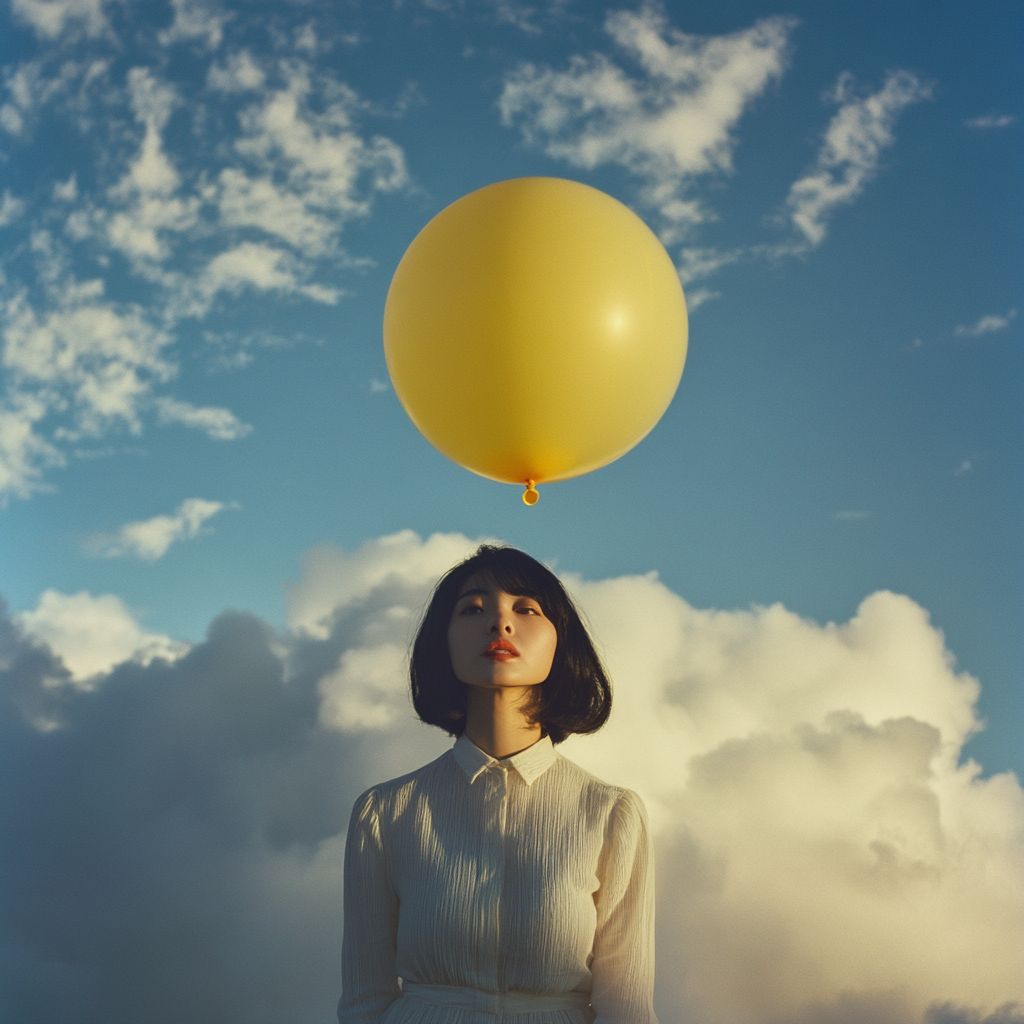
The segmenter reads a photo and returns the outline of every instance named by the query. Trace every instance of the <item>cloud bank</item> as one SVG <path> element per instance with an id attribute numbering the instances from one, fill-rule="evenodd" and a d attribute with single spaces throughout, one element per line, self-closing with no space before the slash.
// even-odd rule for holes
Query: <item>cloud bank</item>
<path id="1" fill-rule="evenodd" d="M 566 578 L 594 628 L 615 682 L 612 722 L 593 738 L 568 740 L 563 752 L 600 776 L 639 789 L 651 810 L 658 846 L 658 1008 L 662 1020 L 738 1024 L 826 1024 L 869 1020 L 883 1024 L 1020 1024 L 1023 993 L 1019 951 L 1024 945 L 1024 793 L 1010 773 L 982 779 L 978 765 L 958 763 L 963 742 L 976 728 L 977 681 L 960 672 L 925 611 L 909 598 L 885 592 L 870 595 L 849 623 L 818 625 L 777 606 L 741 611 L 697 610 L 650 575 L 593 581 Z M 123 662 L 77 688 L 37 622 L 1 620 L 0 885 L 5 889 L 0 935 L 6 965 L 0 1017 L 14 1024 L 129 1019 L 140 1022 L 207 1020 L 253 1024 L 330 1017 L 339 992 L 342 854 L 350 801 L 368 785 L 421 764 L 449 745 L 442 733 L 415 722 L 406 693 L 404 661 L 409 639 L 435 578 L 476 543 L 456 534 L 420 539 L 409 531 L 373 541 L 352 553 L 325 546 L 309 553 L 289 595 L 290 630 L 281 636 L 252 616 L 230 612 L 212 623 L 207 639 L 184 654 Z"/>

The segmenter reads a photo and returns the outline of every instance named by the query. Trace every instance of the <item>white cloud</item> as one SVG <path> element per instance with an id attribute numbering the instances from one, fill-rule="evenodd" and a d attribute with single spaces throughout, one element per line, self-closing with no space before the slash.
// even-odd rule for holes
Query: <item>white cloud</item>
<path id="1" fill-rule="evenodd" d="M 1016 121 L 1016 115 L 988 115 L 986 116 L 981 116 L 966 120 L 964 124 L 966 127 L 983 130 L 990 129 L 997 129 L 1007 127 Z"/>
<path id="2" fill-rule="evenodd" d="M 197 224 L 199 197 L 180 197 L 181 178 L 164 151 L 162 133 L 178 98 L 171 86 L 157 80 L 148 69 L 136 67 L 128 73 L 128 82 L 131 104 L 137 120 L 145 126 L 145 133 L 137 155 L 120 181 L 109 190 L 109 197 L 120 210 L 110 217 L 106 227 L 109 244 L 122 252 L 137 264 L 165 261 L 172 253 L 164 235 L 168 232 L 184 233 Z"/>
<path id="3" fill-rule="evenodd" d="M 34 427 L 47 413 L 46 404 L 29 394 L 16 394 L 0 405 L 0 505 L 4 504 L 10 495 L 25 498 L 35 491 L 46 489 L 41 481 L 42 469 L 48 466 L 64 464 L 65 458 L 54 446 L 38 435 Z"/>
<path id="4" fill-rule="evenodd" d="M 954 332 L 957 337 L 978 337 L 1007 329 L 1017 314 L 1016 309 L 1011 309 L 1004 315 L 983 315 L 974 325 L 958 325 Z"/>
<path id="5" fill-rule="evenodd" d="M 705 37 L 684 34 L 671 27 L 659 6 L 646 4 L 639 10 L 610 13 L 604 27 L 618 46 L 643 68 L 643 78 L 631 78 L 605 55 L 573 56 L 567 71 L 558 72 L 525 63 L 506 78 L 499 103 L 504 124 L 518 124 L 527 142 L 541 147 L 550 156 L 587 169 L 616 162 L 646 181 L 645 201 L 657 208 L 665 222 L 663 237 L 667 243 L 683 237 L 689 227 L 710 217 L 699 202 L 684 197 L 685 187 L 696 176 L 731 170 L 736 125 L 747 108 L 785 68 L 789 34 L 796 23 L 792 18 L 776 17 L 759 20 L 751 28 L 725 36 Z"/>
<path id="6" fill-rule="evenodd" d="M 1024 794 L 1011 774 L 980 780 L 977 766 L 956 764 L 963 742 L 978 728 L 973 709 L 979 684 L 958 672 L 926 612 L 906 597 L 883 592 L 868 597 L 848 624 L 819 626 L 776 606 L 743 613 L 695 610 L 650 576 L 573 585 L 604 648 L 617 691 L 611 723 L 594 737 L 569 740 L 565 753 L 596 773 L 638 789 L 645 795 L 661 838 L 659 930 L 663 937 L 661 989 L 673 1020 L 698 1019 L 713 1024 L 758 1024 L 787 1019 L 835 1020 L 826 1014 L 801 1016 L 811 1004 L 836 1004 L 846 995 L 899 991 L 917 1021 L 930 1003 L 948 1001 L 993 1008 L 1024 995 L 1016 952 L 1024 941 Z"/>
<path id="7" fill-rule="evenodd" d="M 90 36 L 99 36 L 109 27 L 103 12 L 104 0 L 12 0 L 12 9 L 16 16 L 30 25 L 42 38 L 55 39 L 71 26 L 79 26 Z"/>
<path id="8" fill-rule="evenodd" d="M 207 86 L 214 90 L 229 93 L 238 93 L 258 89 L 264 84 L 265 74 L 246 49 L 229 55 L 224 65 L 212 64 L 207 75 Z"/>
<path id="9" fill-rule="evenodd" d="M 317 687 L 320 698 L 319 720 L 326 728 L 349 733 L 386 729 L 399 724 L 407 708 L 407 661 L 406 646 L 387 642 L 374 647 L 349 650 L 341 656 L 337 669 L 323 678 Z M 407 617 L 393 614 L 392 618 L 402 618 L 404 626 L 409 624 Z"/>
<path id="10" fill-rule="evenodd" d="M 261 101 L 248 107 L 240 116 L 244 135 L 234 143 L 237 152 L 261 171 L 256 179 L 234 167 L 221 174 L 219 203 L 222 219 L 227 226 L 253 226 L 280 237 L 310 256 L 321 256 L 329 248 L 347 220 L 368 215 L 373 194 L 403 188 L 409 183 L 402 149 L 389 139 L 379 136 L 365 139 L 354 130 L 354 116 L 365 106 L 351 89 L 337 82 L 321 83 L 320 92 L 331 98 L 319 114 L 308 105 L 315 88 L 310 68 L 300 61 L 289 67 L 285 88 L 267 91 Z"/>
<path id="11" fill-rule="evenodd" d="M 816 246 L 825 239 L 828 219 L 836 207 L 854 201 L 877 171 L 882 152 L 894 143 L 892 131 L 897 117 L 904 107 L 931 97 L 931 88 L 905 70 L 889 74 L 881 90 L 862 98 L 855 97 L 852 77 L 847 72 L 840 76 L 833 97 L 841 106 L 827 128 L 815 168 L 792 185 L 787 201 L 792 222 L 810 246 Z"/>
<path id="12" fill-rule="evenodd" d="M 187 652 L 189 646 L 162 635 L 144 632 L 117 596 L 110 594 L 93 596 L 85 591 L 69 596 L 49 589 L 42 593 L 36 608 L 16 616 L 17 621 L 30 636 L 48 645 L 71 673 L 72 681 L 82 689 L 92 689 L 97 677 L 110 671 L 114 666 L 130 660 L 146 664 L 157 658 L 173 660 Z"/>
<path id="13" fill-rule="evenodd" d="M 715 249 L 707 248 L 683 247 L 679 253 L 679 263 L 677 267 L 681 282 L 685 286 L 698 279 L 712 275 L 722 267 L 737 262 L 743 254 L 737 251 L 723 252 Z M 692 305 L 691 296 L 687 294 L 687 304 Z"/>
<path id="14" fill-rule="evenodd" d="M 25 393 L 35 389 L 48 407 L 59 409 L 69 403 L 74 411 L 74 430 L 62 432 L 64 436 L 99 435 L 114 421 L 120 421 L 136 434 L 140 429 L 139 411 L 153 384 L 171 379 L 175 368 L 162 355 L 170 337 L 147 322 L 140 309 L 101 302 L 102 281 L 64 288 L 63 306 L 40 315 L 30 306 L 24 292 L 9 298 L 0 309 L 7 326 L 3 328 L 3 364 L 16 388 Z"/>
<path id="15" fill-rule="evenodd" d="M 203 430 L 210 437 L 217 440 L 234 440 L 245 436 L 253 430 L 250 425 L 239 420 L 230 410 L 219 407 L 197 407 L 189 403 L 161 396 L 155 402 L 161 423 L 178 423 L 190 428 Z"/>
<path id="16" fill-rule="evenodd" d="M 425 543 L 411 530 L 404 531 L 367 542 L 352 554 L 329 544 L 314 548 L 303 557 L 301 579 L 287 587 L 287 623 L 291 631 L 321 639 L 328 637 L 332 615 L 367 597 L 376 589 L 390 581 L 415 590 L 425 591 L 452 565 L 471 554 L 483 540 L 472 541 L 460 534 L 433 534 Z"/>
<path id="17" fill-rule="evenodd" d="M 159 560 L 174 542 L 196 538 L 203 531 L 203 526 L 209 519 L 228 506 L 223 503 L 196 498 L 190 498 L 183 501 L 173 515 L 161 514 L 146 520 L 131 522 L 123 525 L 114 537 L 97 536 L 86 542 L 89 549 L 106 557 L 117 557 L 132 555 L 147 561 Z"/>
<path id="18" fill-rule="evenodd" d="M 161 44 L 168 45 L 181 41 L 203 40 L 209 49 L 216 49 L 222 41 L 224 24 L 233 16 L 220 9 L 219 5 L 212 4 L 205 0 L 170 0 L 175 15 L 171 27 L 158 33 L 158 39 Z"/>

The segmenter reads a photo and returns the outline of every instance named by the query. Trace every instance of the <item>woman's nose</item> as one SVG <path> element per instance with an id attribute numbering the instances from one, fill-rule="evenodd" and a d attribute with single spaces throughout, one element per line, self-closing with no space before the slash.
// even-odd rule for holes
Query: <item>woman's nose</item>
<path id="1" fill-rule="evenodd" d="M 490 626 L 490 632 L 499 634 L 504 633 L 512 634 L 513 630 L 512 617 L 501 611 L 495 613 Z"/>

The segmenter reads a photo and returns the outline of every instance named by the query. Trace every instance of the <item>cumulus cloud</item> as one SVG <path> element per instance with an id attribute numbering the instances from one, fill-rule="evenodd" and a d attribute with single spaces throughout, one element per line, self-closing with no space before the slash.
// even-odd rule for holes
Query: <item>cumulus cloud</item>
<path id="1" fill-rule="evenodd" d="M 28 638 L 48 647 L 70 673 L 70 680 L 80 688 L 89 690 L 116 665 L 129 661 L 145 665 L 157 658 L 173 660 L 186 652 L 189 646 L 162 635 L 145 632 L 119 598 L 111 594 L 95 596 L 85 592 L 70 595 L 47 589 L 40 597 L 35 609 L 21 613 L 15 619 Z"/>
<path id="2" fill-rule="evenodd" d="M 848 204 L 861 194 L 865 186 L 877 171 L 882 152 L 894 143 L 893 130 L 897 117 L 904 108 L 931 96 L 931 87 L 904 70 L 890 73 L 880 91 L 861 97 L 856 96 L 852 75 L 841 74 L 832 96 L 840 106 L 825 132 L 824 141 L 813 170 L 792 185 L 787 201 L 791 221 L 808 245 L 816 246 L 825 239 L 828 219 L 837 206 Z"/>
<path id="3" fill-rule="evenodd" d="M 651 575 L 591 581 L 567 578 L 601 645 L 615 684 L 615 710 L 605 731 L 568 741 L 563 752 L 598 775 L 640 790 L 649 805 L 658 843 L 659 1014 L 664 1021 L 699 1020 L 714 1024 L 825 1024 L 868 1020 L 888 1024 L 1020 1024 L 1022 991 L 1018 950 L 1024 946 L 1024 794 L 1012 774 L 982 778 L 977 764 L 959 762 L 963 741 L 976 730 L 977 681 L 959 671 L 924 609 L 905 596 L 871 594 L 848 623 L 819 625 L 777 606 L 741 611 L 695 609 Z M 422 764 L 449 745 L 442 733 L 415 722 L 405 688 L 405 651 L 434 579 L 477 543 L 456 534 L 421 539 L 406 531 L 347 552 L 327 547 L 311 551 L 289 593 L 290 633 L 279 637 L 252 616 L 225 614 L 212 625 L 207 639 L 176 661 L 125 662 L 84 690 L 53 684 L 67 670 L 18 623 L 0 619 L 1 760 L 10 785 L 0 794 L 0 875 L 18 896 L 0 923 L 14 984 L 1 995 L 0 1015 L 13 1021 L 106 1019 L 270 1021 L 329 1018 L 338 995 L 344 830 L 351 801 L 365 786 Z"/>
<path id="4" fill-rule="evenodd" d="M 1011 309 L 1004 315 L 983 315 L 974 325 L 958 325 L 954 332 L 957 337 L 980 337 L 987 334 L 994 333 L 1007 329 L 1017 314 L 1016 309 Z"/>
<path id="5" fill-rule="evenodd" d="M 132 555 L 147 561 L 159 560 L 174 542 L 196 538 L 202 531 L 205 523 L 220 511 L 227 507 L 224 503 L 197 498 L 190 498 L 182 502 L 173 515 L 161 514 L 146 520 L 131 522 L 123 525 L 114 537 L 98 536 L 90 539 L 86 544 L 89 549 L 106 557 L 117 557 Z"/>
<path id="6" fill-rule="evenodd" d="M 587 169 L 610 163 L 618 164 L 645 181 L 645 201 L 656 208 L 665 222 L 664 237 L 671 242 L 684 236 L 688 228 L 710 217 L 700 202 L 687 196 L 686 188 L 697 176 L 731 170 L 736 126 L 749 105 L 784 71 L 793 18 L 779 17 L 761 19 L 750 28 L 729 35 L 710 37 L 687 35 L 671 27 L 660 6 L 648 2 L 637 11 L 612 12 L 604 27 L 615 43 L 643 72 L 634 79 L 603 53 L 573 57 L 565 72 L 524 64 L 506 77 L 499 103 L 504 124 L 518 124 L 525 140 L 553 157 Z"/>

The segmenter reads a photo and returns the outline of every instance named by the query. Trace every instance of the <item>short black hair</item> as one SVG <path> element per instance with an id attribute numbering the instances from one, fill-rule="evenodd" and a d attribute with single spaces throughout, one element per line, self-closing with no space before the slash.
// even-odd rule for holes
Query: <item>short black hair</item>
<path id="1" fill-rule="evenodd" d="M 609 718 L 612 697 L 610 683 L 588 632 L 574 604 L 557 577 L 540 562 L 516 548 L 483 544 L 475 554 L 447 572 L 436 586 L 414 642 L 410 662 L 412 701 L 421 720 L 458 737 L 465 730 L 467 702 L 466 685 L 456 677 L 449 654 L 448 629 L 464 581 L 478 573 L 507 594 L 533 598 L 556 627 L 557 643 L 551 670 L 546 680 L 536 687 L 526 714 L 557 744 L 573 733 L 586 734 L 598 730 Z"/>

